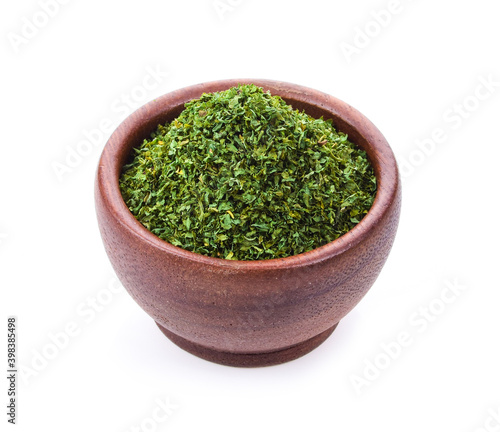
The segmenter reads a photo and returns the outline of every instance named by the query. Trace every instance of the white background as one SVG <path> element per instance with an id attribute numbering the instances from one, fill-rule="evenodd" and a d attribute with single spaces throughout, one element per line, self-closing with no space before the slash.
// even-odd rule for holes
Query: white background
<path id="1" fill-rule="evenodd" d="M 37 0 L 4 2 L 0 16 L 1 42 L 0 214 L 1 315 L 6 329 L 6 315 L 18 316 L 19 360 L 23 373 L 19 376 L 18 431 L 199 431 L 309 431 L 456 431 L 499 430 L 495 416 L 500 409 L 499 216 L 500 9 L 497 1 L 403 0 L 383 28 L 374 21 L 378 11 L 388 8 L 389 1 L 307 1 L 221 0 L 230 7 L 217 11 L 212 0 L 68 1 L 47 19 Z M 276 79 L 316 88 L 348 102 L 370 118 L 388 139 L 404 172 L 403 207 L 398 235 L 390 258 L 372 289 L 323 345 L 305 357 L 281 366 L 247 370 L 214 365 L 185 353 L 164 337 L 150 319 L 117 284 L 99 236 L 94 210 L 93 184 L 98 158 L 111 129 L 143 103 L 178 88 L 210 80 L 242 77 Z M 152 68 L 164 73 L 145 91 L 139 87 Z M 393 344 L 402 331 L 412 342 L 398 351 Z M 420 148 L 417 141 L 431 138 L 441 132 L 440 141 Z M 158 400 L 171 402 L 167 415 L 159 412 Z M 1 381 L 2 407 L 6 401 L 7 379 Z M 394 360 L 384 355 L 384 344 L 392 346 Z M 96 142 L 92 148 L 83 144 L 87 133 Z M 105 133 L 96 131 L 103 122 L 113 125 Z M 133 108 L 124 106 L 124 97 L 132 97 Z M 424 319 L 420 314 L 431 304 L 432 312 Z M 449 284 L 462 291 L 450 297 Z M 481 82 L 491 81 L 489 92 Z"/>

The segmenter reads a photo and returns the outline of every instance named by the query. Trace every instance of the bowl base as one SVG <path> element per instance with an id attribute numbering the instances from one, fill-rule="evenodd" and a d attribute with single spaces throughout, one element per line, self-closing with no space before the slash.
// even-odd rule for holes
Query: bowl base
<path id="1" fill-rule="evenodd" d="M 236 353 L 220 351 L 203 346 L 189 341 L 173 333 L 157 323 L 156 323 L 165 336 L 166 336 L 179 347 L 192 354 L 206 360 L 216 363 L 228 366 L 241 367 L 259 367 L 277 365 L 296 359 L 310 352 L 324 342 L 330 336 L 337 326 L 337 324 L 310 339 L 295 345 L 275 351 L 259 353 Z"/>

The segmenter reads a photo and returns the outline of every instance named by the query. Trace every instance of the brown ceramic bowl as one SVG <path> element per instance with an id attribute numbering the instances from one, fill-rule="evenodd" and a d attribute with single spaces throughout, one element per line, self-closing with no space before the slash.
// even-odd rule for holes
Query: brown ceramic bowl
<path id="1" fill-rule="evenodd" d="M 95 193 L 98 222 L 106 251 L 119 278 L 130 294 L 155 321 L 166 336 L 186 351 L 213 362 L 236 366 L 262 366 L 282 363 L 300 357 L 318 346 L 332 333 L 339 321 L 361 300 L 378 276 L 388 256 L 396 233 L 400 211 L 401 189 L 397 164 L 387 141 L 373 124 L 354 108 L 333 97 L 315 90 L 292 84 L 274 81 L 241 79 L 204 83 L 172 92 L 149 103 L 128 117 L 111 136 L 102 153 L 97 172 Z M 223 91 L 239 83 L 254 83 L 314 117 L 331 118 L 337 129 L 348 134 L 350 140 L 365 150 L 374 168 L 378 184 L 376 199 L 368 214 L 349 232 L 336 240 L 309 252 L 286 258 L 255 261 L 233 261 L 209 257 L 181 249 L 158 238 L 137 221 L 124 203 L 119 188 L 119 174 L 133 147 L 137 146 L 161 123 L 172 120 L 180 114 L 186 102 L 199 97 L 205 92 Z"/>

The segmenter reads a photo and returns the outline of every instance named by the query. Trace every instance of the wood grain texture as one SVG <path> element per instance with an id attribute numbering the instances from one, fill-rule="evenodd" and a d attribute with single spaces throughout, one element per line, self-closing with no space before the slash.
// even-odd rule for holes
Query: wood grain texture
<path id="1" fill-rule="evenodd" d="M 401 202 L 401 183 L 395 158 L 386 140 L 374 125 L 354 108 L 333 97 L 315 90 L 292 84 L 265 80 L 239 79 L 200 84 L 172 92 L 149 103 L 128 117 L 114 132 L 105 146 L 98 167 L 95 185 L 96 211 L 104 246 L 117 275 L 130 294 L 176 344 L 198 356 L 220 363 L 236 366 L 260 366 L 281 363 L 303 355 L 322 342 L 345 315 L 361 300 L 378 276 L 392 247 L 398 224 Z M 232 261 L 209 257 L 181 249 L 156 237 L 136 220 L 125 205 L 119 189 L 119 174 L 133 147 L 139 145 L 157 126 L 177 117 L 187 101 L 200 97 L 202 93 L 225 90 L 239 83 L 253 83 L 281 97 L 293 106 L 315 117 L 331 118 L 337 129 L 348 134 L 350 140 L 365 150 L 374 168 L 378 186 L 374 205 L 360 223 L 339 239 L 306 253 L 286 258 L 256 261 Z"/>

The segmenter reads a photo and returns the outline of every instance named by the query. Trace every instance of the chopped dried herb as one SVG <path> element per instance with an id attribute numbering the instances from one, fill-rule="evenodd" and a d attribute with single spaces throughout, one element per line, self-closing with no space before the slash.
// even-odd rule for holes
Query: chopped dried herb
<path id="1" fill-rule="evenodd" d="M 120 186 L 123 197 L 132 214 L 149 230 L 162 239 L 184 249 L 209 256 L 229 259 L 252 260 L 285 257 L 311 250 L 336 239 L 354 227 L 370 209 L 376 192 L 376 179 L 365 152 L 349 141 L 347 135 L 336 131 L 330 120 L 316 119 L 294 109 L 280 98 L 254 85 L 241 85 L 225 91 L 203 94 L 200 99 L 188 102 L 179 117 L 164 125 L 160 125 L 150 140 L 146 140 L 136 149 L 131 162 L 124 167 L 120 180 Z"/>

